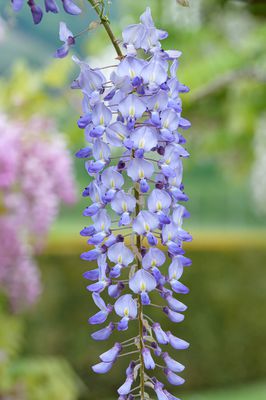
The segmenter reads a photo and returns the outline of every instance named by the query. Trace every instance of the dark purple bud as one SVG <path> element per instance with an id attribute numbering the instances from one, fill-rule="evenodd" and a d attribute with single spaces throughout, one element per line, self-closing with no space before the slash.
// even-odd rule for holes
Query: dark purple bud
<path id="1" fill-rule="evenodd" d="M 73 36 L 69 36 L 67 39 L 67 45 L 70 46 L 75 44 L 75 38 Z"/>
<path id="2" fill-rule="evenodd" d="M 55 1 L 53 0 L 45 0 L 45 8 L 46 12 L 58 13 L 59 11 L 59 9 Z"/>
<path id="3" fill-rule="evenodd" d="M 164 183 L 160 181 L 158 181 L 155 185 L 156 188 L 159 189 L 163 189 L 164 187 Z"/>
<path id="4" fill-rule="evenodd" d="M 124 169 L 126 164 L 125 163 L 124 161 L 120 160 L 117 165 L 117 168 L 119 171 Z"/>
<path id="5" fill-rule="evenodd" d="M 165 82 L 161 84 L 160 87 L 162 90 L 169 91 L 170 90 L 169 87 L 166 82 Z"/>
<path id="6" fill-rule="evenodd" d="M 179 144 L 185 144 L 187 142 L 185 138 L 180 134 L 178 134 L 179 140 Z"/>
<path id="7" fill-rule="evenodd" d="M 146 236 L 149 244 L 152 246 L 153 246 L 157 245 L 158 241 L 156 237 L 151 233 L 149 232 Z"/>
<path id="8" fill-rule="evenodd" d="M 91 113 L 89 113 L 85 115 L 80 117 L 78 121 L 77 122 L 79 128 L 82 129 L 86 128 L 91 121 Z"/>
<path id="9" fill-rule="evenodd" d="M 159 219 L 160 223 L 164 225 L 166 224 L 170 224 L 171 221 L 169 217 L 163 213 L 160 213 L 159 215 Z"/>
<path id="10" fill-rule="evenodd" d="M 163 156 L 165 153 L 165 148 L 163 146 L 159 146 L 157 149 L 158 154 Z"/>
<path id="11" fill-rule="evenodd" d="M 89 147 L 85 147 L 87 148 L 83 148 L 76 152 L 75 156 L 78 158 L 87 158 L 91 156 L 92 154 L 92 149 Z"/>
<path id="12" fill-rule="evenodd" d="M 161 348 L 160 348 L 156 342 L 152 342 L 151 345 L 151 346 L 154 350 L 154 352 L 156 356 L 160 356 L 162 352 Z"/>
<path id="13" fill-rule="evenodd" d="M 135 118 L 130 118 L 132 117 L 128 118 L 127 125 L 128 129 L 130 130 L 134 129 L 135 123 L 136 122 Z"/>
<path id="14" fill-rule="evenodd" d="M 83 236 L 89 236 L 93 235 L 96 231 L 94 227 L 95 226 L 88 226 L 90 227 L 85 227 L 80 231 L 80 235 Z"/>
<path id="15" fill-rule="evenodd" d="M 137 76 L 133 78 L 132 83 L 133 87 L 137 87 L 141 85 L 143 81 L 144 80 L 140 77 Z"/>
<path id="16" fill-rule="evenodd" d="M 126 375 L 127 377 L 131 375 L 133 372 L 136 365 L 137 364 L 133 361 L 132 360 L 126 370 Z"/>
<path id="17" fill-rule="evenodd" d="M 90 194 L 90 190 L 88 187 L 84 189 L 82 193 L 83 198 L 84 197 L 88 197 Z"/>
<path id="18" fill-rule="evenodd" d="M 141 248 L 141 254 L 143 258 L 147 252 L 147 249 L 144 247 Z"/>
<path id="19" fill-rule="evenodd" d="M 123 242 L 124 240 L 124 236 L 120 234 L 116 236 L 116 242 Z"/>
<path id="20" fill-rule="evenodd" d="M 144 154 L 144 149 L 137 149 L 135 152 L 135 157 L 138 158 L 143 158 Z"/>
<path id="21" fill-rule="evenodd" d="M 108 248 L 106 245 L 107 244 L 103 244 L 101 247 L 102 252 L 105 253 L 107 252 Z"/>
<path id="22" fill-rule="evenodd" d="M 116 92 L 116 89 L 112 89 L 104 98 L 105 101 L 111 100 L 114 96 Z"/>
<path id="23" fill-rule="evenodd" d="M 100 208 L 99 204 L 95 203 L 91 205 L 92 206 L 86 207 L 86 208 L 83 212 L 83 216 L 90 216 L 90 217 L 94 215 L 98 212 Z"/>
<path id="24" fill-rule="evenodd" d="M 32 15 L 34 23 L 35 24 L 39 24 L 41 22 L 43 15 L 42 9 L 37 5 L 35 4 L 34 0 L 28 0 L 28 4 L 31 10 Z"/>

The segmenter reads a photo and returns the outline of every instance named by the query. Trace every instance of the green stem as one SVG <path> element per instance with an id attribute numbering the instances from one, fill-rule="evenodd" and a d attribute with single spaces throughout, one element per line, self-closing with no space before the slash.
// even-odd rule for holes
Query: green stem
<path id="1" fill-rule="evenodd" d="M 121 59 L 124 57 L 120 47 L 117 40 L 114 35 L 110 27 L 110 24 L 108 19 L 107 16 L 103 15 L 103 13 L 98 1 L 96 0 L 88 0 L 90 4 L 91 4 L 95 11 L 98 15 L 101 22 L 101 23 L 105 29 L 115 49 L 119 59 Z"/>

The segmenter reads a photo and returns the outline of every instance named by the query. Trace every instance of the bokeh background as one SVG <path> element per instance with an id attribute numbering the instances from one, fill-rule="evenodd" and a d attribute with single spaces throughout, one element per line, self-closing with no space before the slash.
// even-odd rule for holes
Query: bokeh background
<path id="1" fill-rule="evenodd" d="M 246 400 L 262 400 L 266 398 L 266 262 L 266 2 L 262 0 L 238 1 L 214 0 L 190 0 L 191 8 L 182 8 L 173 0 L 113 0 L 111 7 L 112 25 L 118 37 L 123 26 L 136 21 L 147 5 L 151 7 L 156 25 L 170 31 L 165 47 L 183 51 L 178 78 L 192 89 L 184 98 L 184 116 L 192 121 L 192 127 L 188 135 L 188 148 L 192 157 L 185 162 L 184 184 L 190 199 L 188 208 L 193 217 L 185 224 L 195 239 L 187 248 L 187 252 L 193 261 L 193 266 L 185 275 L 184 282 L 192 291 L 184 300 L 189 307 L 185 321 L 175 331 L 191 343 L 190 350 L 180 354 L 179 360 L 187 366 L 184 376 L 188 382 L 175 392 L 184 400 Z M 38 303 L 28 311 L 18 315 L 9 312 L 3 295 L 0 302 L 0 399 L 39 400 L 76 400 L 113 399 L 112 395 L 123 379 L 123 366 L 117 366 L 106 376 L 94 376 L 89 367 L 108 344 L 92 343 L 87 321 L 92 305 L 82 274 L 86 269 L 86 263 L 79 261 L 79 254 L 86 244 L 79 237 L 79 231 L 86 223 L 80 215 L 87 201 L 81 200 L 71 207 L 63 206 L 57 219 L 51 229 L 45 248 L 37 258 L 42 277 L 43 291 Z M 70 57 L 63 60 L 53 60 L 52 55 L 58 46 L 58 22 L 64 18 L 74 34 L 87 27 L 96 16 L 85 3 L 83 15 L 76 17 L 45 15 L 45 21 L 37 27 L 33 25 L 27 7 L 18 15 L 12 14 L 7 0 L 0 0 L 0 110 L 11 119 L 20 118 L 26 120 L 37 114 L 55 121 L 59 131 L 64 132 L 71 154 L 84 145 L 83 132 L 77 128 L 76 122 L 80 112 L 80 95 L 68 88 L 77 71 Z M 74 51 L 94 66 L 110 63 L 114 55 L 103 30 L 99 29 L 81 36 Z M 88 177 L 81 161 L 73 161 L 78 192 L 88 184 Z"/>

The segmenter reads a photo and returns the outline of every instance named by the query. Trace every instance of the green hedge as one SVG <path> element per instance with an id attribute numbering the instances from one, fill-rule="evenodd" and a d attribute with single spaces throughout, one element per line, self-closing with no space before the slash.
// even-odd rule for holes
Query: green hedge
<path id="1" fill-rule="evenodd" d="M 153 319 L 160 319 L 163 325 L 191 343 L 190 350 L 178 353 L 176 358 L 187 366 L 184 375 L 188 382 L 178 393 L 191 389 L 195 390 L 206 387 L 213 387 L 263 379 L 266 373 L 266 349 L 265 345 L 266 329 L 265 307 L 266 301 L 266 272 L 265 265 L 266 249 L 239 249 L 235 250 L 206 251 L 194 250 L 190 252 L 194 265 L 187 269 L 183 280 L 191 289 L 191 293 L 181 298 L 188 306 L 185 321 L 179 325 L 172 325 L 157 309 L 153 314 Z M 85 395 L 85 399 L 108 398 L 124 379 L 124 365 L 121 361 L 107 374 L 103 376 L 94 375 L 89 366 L 98 361 L 97 355 L 112 345 L 115 340 L 128 337 L 128 333 L 114 334 L 108 343 L 96 343 L 91 340 L 89 334 L 96 329 L 88 326 L 87 319 L 96 310 L 85 287 L 87 282 L 82 278 L 82 272 L 86 270 L 86 263 L 79 260 L 78 254 L 74 256 L 42 256 L 40 260 L 45 288 L 41 301 L 35 312 L 28 316 L 27 327 L 29 340 L 25 343 L 24 354 L 53 355 L 62 355 L 70 361 L 88 386 L 90 395 Z"/>

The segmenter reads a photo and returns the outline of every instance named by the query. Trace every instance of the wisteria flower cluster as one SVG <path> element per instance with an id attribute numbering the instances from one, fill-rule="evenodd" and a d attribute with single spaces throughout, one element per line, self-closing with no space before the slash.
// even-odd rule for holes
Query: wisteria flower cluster
<path id="1" fill-rule="evenodd" d="M 30 9 L 34 23 L 38 25 L 41 21 L 43 16 L 43 11 L 41 6 L 34 1 L 36 0 L 28 0 L 27 3 Z M 76 15 L 81 13 L 81 9 L 71 0 L 61 0 L 62 5 L 66 13 L 73 15 Z M 44 7 L 46 12 L 58 13 L 59 12 L 59 8 L 57 4 L 56 0 L 44 0 Z M 21 10 L 25 2 L 24 0 L 11 0 L 13 10 L 17 12 Z"/>
<path id="2" fill-rule="evenodd" d="M 12 310 L 19 311 L 36 301 L 41 291 L 40 275 L 33 256 L 35 252 L 40 250 L 51 224 L 58 213 L 60 201 L 71 204 L 75 201 L 75 188 L 71 157 L 67 150 L 65 141 L 56 130 L 52 122 L 39 117 L 33 117 L 30 122 L 11 121 L 4 114 L 0 114 L 0 255 L 0 287 L 8 296 Z"/>
<path id="3" fill-rule="evenodd" d="M 162 49 L 160 41 L 168 36 L 166 31 L 155 28 L 149 7 L 140 18 L 140 23 L 128 26 L 123 32 L 123 48 L 126 55 L 121 57 L 115 70 L 106 78 L 100 69 L 92 69 L 87 63 L 74 58 L 80 69 L 80 74 L 71 87 L 81 89 L 83 96 L 83 114 L 78 121 L 78 126 L 84 130 L 88 145 L 77 152 L 77 157 L 86 159 L 85 167 L 92 180 L 83 192 L 83 196 L 89 198 L 91 202 L 84 210 L 83 215 L 92 219 L 81 232 L 92 248 L 82 254 L 81 259 L 91 262 L 97 261 L 97 268 L 85 272 L 84 277 L 91 282 L 87 287 L 99 311 L 88 319 L 91 325 L 105 325 L 93 333 L 92 338 L 98 341 L 104 341 L 110 338 L 114 330 L 127 331 L 130 327 L 137 326 L 138 334 L 116 343 L 106 352 L 100 355 L 100 361 L 91 368 L 99 374 L 108 372 L 120 357 L 131 355 L 137 359 L 131 360 L 127 369 L 125 381 L 118 389 L 119 399 L 148 398 L 147 389 L 153 389 L 159 400 L 172 400 L 176 399 L 154 375 L 154 369 L 161 369 L 170 384 L 181 385 L 185 380 L 179 375 L 185 367 L 172 358 L 162 346 L 169 346 L 177 350 L 185 349 L 190 345 L 169 331 L 164 331 L 159 322 L 153 321 L 149 315 L 150 308 L 156 307 L 158 319 L 165 315 L 175 323 L 183 322 L 186 306 L 174 296 L 188 293 L 189 289 L 180 281 L 184 268 L 191 265 L 191 260 L 184 256 L 183 242 L 191 241 L 191 235 L 182 228 L 183 220 L 190 215 L 182 203 L 188 200 L 182 181 L 182 159 L 190 156 L 184 146 L 186 141 L 180 131 L 190 127 L 190 122 L 181 116 L 182 110 L 181 94 L 190 90 L 175 77 L 181 52 Z M 116 150 L 113 156 L 111 150 L 114 146 Z M 132 351 L 126 351 L 132 345 Z"/>

